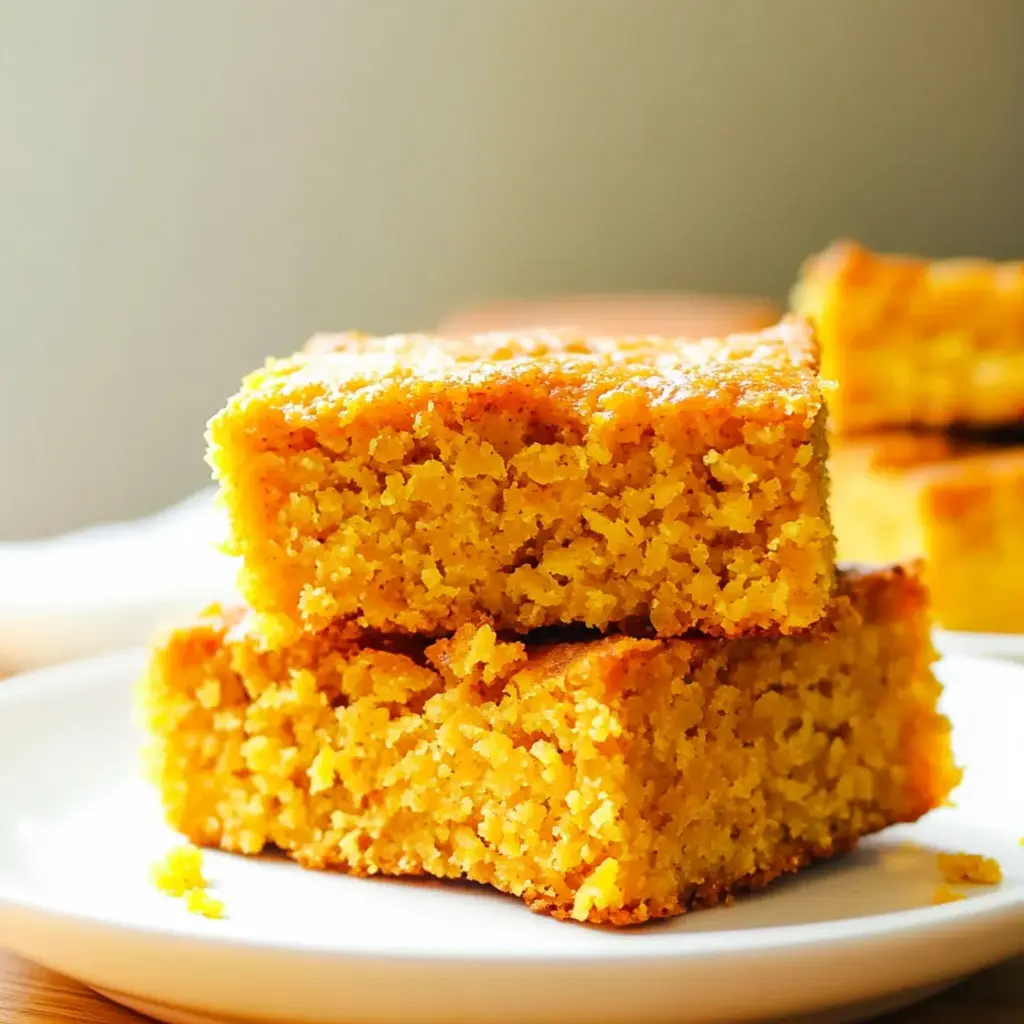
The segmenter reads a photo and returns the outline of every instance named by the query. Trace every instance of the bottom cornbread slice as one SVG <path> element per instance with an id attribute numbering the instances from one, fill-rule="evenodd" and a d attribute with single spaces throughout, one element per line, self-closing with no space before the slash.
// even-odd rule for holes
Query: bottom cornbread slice
<path id="1" fill-rule="evenodd" d="M 606 638 L 554 643 L 502 642 L 489 627 L 463 629 L 450 639 L 397 646 L 322 633 L 267 653 L 246 630 L 244 613 L 210 612 L 194 625 L 170 633 L 155 650 L 142 690 L 144 714 L 154 739 L 152 765 L 169 822 L 196 843 L 251 854 L 276 846 L 309 868 L 335 868 L 361 875 L 432 875 L 487 883 L 557 917 L 625 925 L 726 901 L 731 894 L 850 848 L 858 838 L 896 822 L 913 821 L 942 802 L 960 777 L 951 760 L 948 722 L 935 710 L 940 688 L 932 673 L 926 595 L 914 569 L 843 573 L 830 621 L 812 636 L 750 640 Z"/>

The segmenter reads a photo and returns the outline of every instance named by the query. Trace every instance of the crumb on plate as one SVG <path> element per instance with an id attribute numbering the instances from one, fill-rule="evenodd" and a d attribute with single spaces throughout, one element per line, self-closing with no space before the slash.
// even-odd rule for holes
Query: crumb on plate
<path id="1" fill-rule="evenodd" d="M 212 919 L 222 919 L 224 912 L 224 902 L 213 897 L 204 888 L 191 888 L 184 895 L 186 909 L 191 913 L 203 916 Z"/>
<path id="2" fill-rule="evenodd" d="M 202 852 L 192 844 L 183 844 L 169 850 L 162 859 L 151 865 L 150 876 L 153 883 L 161 892 L 176 898 L 183 898 L 188 912 L 219 920 L 223 915 L 224 903 L 210 896 L 207 890 L 209 883 L 203 873 Z"/>
<path id="3" fill-rule="evenodd" d="M 964 853 L 939 853 L 937 859 L 940 873 L 946 882 L 953 883 L 992 885 L 999 884 L 1002 880 L 1002 871 L 998 861 L 981 855 Z"/>
<path id="4" fill-rule="evenodd" d="M 937 887 L 933 896 L 933 904 L 940 905 L 964 900 L 965 896 L 947 885 L 944 884 Z"/>
<path id="5" fill-rule="evenodd" d="M 208 884 L 202 872 L 202 855 L 199 849 L 189 843 L 170 849 L 163 858 L 152 865 L 150 871 L 151 880 L 158 889 L 172 897 L 183 897 L 189 890 L 204 889 Z"/>

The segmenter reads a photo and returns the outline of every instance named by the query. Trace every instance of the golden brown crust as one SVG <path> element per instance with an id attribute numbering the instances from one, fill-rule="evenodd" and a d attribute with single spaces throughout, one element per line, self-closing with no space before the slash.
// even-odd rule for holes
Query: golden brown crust
<path id="1" fill-rule="evenodd" d="M 586 923 L 626 927 L 720 906 L 731 906 L 737 896 L 764 888 L 777 879 L 796 872 L 813 863 L 842 856 L 855 848 L 861 837 L 844 837 L 834 842 L 802 846 L 796 843 L 789 850 L 778 855 L 773 865 L 727 883 L 703 883 L 686 886 L 674 899 L 662 902 L 642 901 L 623 907 L 591 912 Z M 530 893 L 522 897 L 531 910 L 566 921 L 572 920 L 572 903 L 558 903 L 542 895 Z"/>
<path id="2" fill-rule="evenodd" d="M 1019 274 L 1024 274 L 1024 261 L 999 261 L 978 257 L 958 257 L 935 259 L 904 253 L 878 253 L 854 239 L 837 239 L 823 250 L 806 258 L 799 274 L 803 278 L 825 277 L 845 285 L 862 285 L 872 280 L 880 264 L 901 275 L 901 279 L 907 286 L 931 274 L 955 280 L 981 274 L 985 282 L 1012 289 Z"/>
<path id="3" fill-rule="evenodd" d="M 543 332 L 527 335 L 493 333 L 460 340 L 421 335 L 399 335 L 380 338 L 352 333 L 311 338 L 304 353 L 290 360 L 271 361 L 267 368 L 250 375 L 239 400 L 277 405 L 285 422 L 297 428 L 314 426 L 321 438 L 342 437 L 354 424 L 373 429 L 411 429 L 416 416 L 430 405 L 446 422 L 467 424 L 495 412 L 534 419 L 561 434 L 582 434 L 595 416 L 636 417 L 636 430 L 643 431 L 662 416 L 708 416 L 721 419 L 727 410 L 756 410 L 758 422 L 782 422 L 798 408 L 805 423 L 812 423 L 822 405 L 816 336 L 807 321 L 794 316 L 763 332 L 697 340 L 653 337 L 600 338 Z"/>
<path id="4" fill-rule="evenodd" d="M 868 621 L 884 621 L 888 619 L 925 620 L 929 597 L 924 575 L 925 567 L 923 559 L 909 558 L 906 562 L 880 566 L 840 562 L 837 566 L 837 596 L 847 598 L 860 610 L 860 614 Z"/>
<path id="5" fill-rule="evenodd" d="M 689 336 L 649 334 L 598 335 L 570 326 L 540 328 L 528 331 L 501 330 L 454 336 L 415 334 L 380 336 L 355 331 L 316 334 L 302 348 L 300 357 L 323 357 L 351 355 L 382 357 L 378 366 L 386 368 L 388 355 L 403 364 L 392 371 L 414 377 L 420 371 L 409 362 L 425 360 L 440 368 L 466 362 L 485 364 L 548 358 L 552 365 L 562 358 L 581 357 L 620 367 L 625 377 L 637 362 L 659 365 L 668 370 L 744 363 L 755 376 L 759 368 L 817 370 L 820 356 L 818 341 L 807 318 L 791 314 L 770 326 L 718 336 Z M 337 367 L 324 367 L 339 377 L 348 367 L 341 364 Z"/>

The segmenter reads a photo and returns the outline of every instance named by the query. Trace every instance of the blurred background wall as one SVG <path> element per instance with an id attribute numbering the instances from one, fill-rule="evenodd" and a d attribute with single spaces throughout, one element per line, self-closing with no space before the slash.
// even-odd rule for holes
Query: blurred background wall
<path id="1" fill-rule="evenodd" d="M 850 235 L 882 248 L 1024 257 L 1024 3 L 1019 0 L 108 0 L 0 0 L 0 538 L 38 536 L 71 526 L 152 511 L 204 483 L 202 425 L 246 370 L 324 328 L 404 329 L 430 326 L 454 304 L 571 291 L 693 288 L 750 292 L 783 299 L 801 258 L 838 235 Z"/>

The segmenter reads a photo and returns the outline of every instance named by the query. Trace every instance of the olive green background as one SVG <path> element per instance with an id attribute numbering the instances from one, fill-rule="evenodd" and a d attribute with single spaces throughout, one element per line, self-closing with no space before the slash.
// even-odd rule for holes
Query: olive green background
<path id="1" fill-rule="evenodd" d="M 1024 256 L 1024 1 L 1008 0 L 0 0 L 0 519 L 0 538 L 37 536 L 78 524 L 151 511 L 203 484 L 202 424 L 247 369 L 324 328 L 402 329 L 428 326 L 456 302 L 577 290 L 703 288 L 784 296 L 800 258 L 838 235 L 855 235 L 876 246 L 935 254 Z"/>

